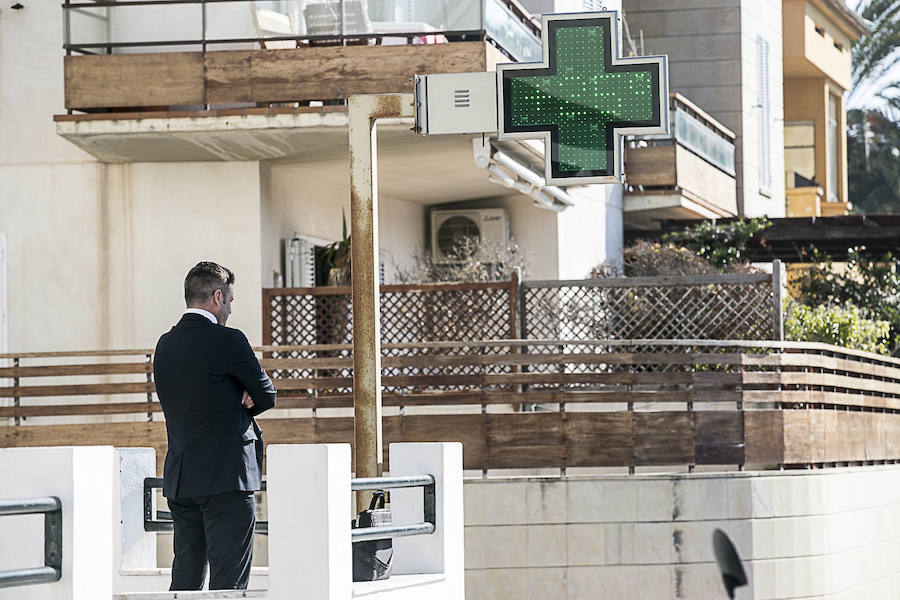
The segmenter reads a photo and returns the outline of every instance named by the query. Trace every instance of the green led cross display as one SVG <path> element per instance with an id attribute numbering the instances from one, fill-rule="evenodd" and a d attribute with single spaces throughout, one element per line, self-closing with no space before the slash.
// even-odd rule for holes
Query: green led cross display
<path id="1" fill-rule="evenodd" d="M 549 183 L 583 183 L 621 179 L 621 136 L 636 133 L 663 133 L 667 131 L 665 57 L 647 57 L 639 59 L 619 59 L 614 12 L 577 15 L 548 15 L 543 18 L 544 63 L 499 65 L 501 106 L 500 139 L 549 137 L 547 179 Z"/>

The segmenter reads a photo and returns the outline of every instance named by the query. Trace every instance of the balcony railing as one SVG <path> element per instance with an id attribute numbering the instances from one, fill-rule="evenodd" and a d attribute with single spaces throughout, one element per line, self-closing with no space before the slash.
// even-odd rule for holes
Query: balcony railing
<path id="1" fill-rule="evenodd" d="M 673 142 L 679 144 L 730 176 L 735 177 L 735 135 L 705 113 L 701 109 L 679 94 L 672 94 L 670 101 L 670 135 L 641 136 L 643 140 L 659 143 Z"/>
<path id="2" fill-rule="evenodd" d="M 625 154 L 625 168 L 628 187 L 625 204 L 626 222 L 633 226 L 645 226 L 657 219 L 686 218 L 722 218 L 737 215 L 734 134 L 681 95 L 673 93 L 670 98 L 670 133 L 666 135 L 641 136 L 630 141 Z"/>
<path id="3" fill-rule="evenodd" d="M 541 56 L 540 27 L 516 0 L 439 0 L 408 2 L 393 0 L 283 0 L 277 1 L 225 0 L 154 0 L 75 2 L 64 2 L 64 47 L 67 53 L 100 54 L 203 50 L 244 50 L 258 48 L 278 48 L 331 44 L 430 44 L 451 41 L 488 40 L 516 61 L 539 61 Z"/>

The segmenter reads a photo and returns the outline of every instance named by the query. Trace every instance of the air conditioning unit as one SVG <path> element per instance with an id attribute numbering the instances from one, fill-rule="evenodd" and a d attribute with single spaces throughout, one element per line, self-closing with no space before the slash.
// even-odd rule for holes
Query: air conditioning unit
<path id="1" fill-rule="evenodd" d="M 459 263 L 473 253 L 480 247 L 487 252 L 505 257 L 509 241 L 509 220 L 505 209 L 469 209 L 465 210 L 435 210 L 431 212 L 431 237 L 432 261 L 437 264 Z"/>

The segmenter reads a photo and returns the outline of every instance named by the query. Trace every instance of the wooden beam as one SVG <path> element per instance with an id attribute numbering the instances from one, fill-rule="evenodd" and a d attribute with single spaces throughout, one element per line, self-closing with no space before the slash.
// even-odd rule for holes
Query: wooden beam
<path id="1" fill-rule="evenodd" d="M 485 41 L 427 45 L 377 46 L 303 46 L 295 49 L 125 54 L 78 56 L 67 56 L 64 61 L 65 105 L 70 109 L 160 107 L 213 104 L 290 102 L 342 98 L 355 94 L 393 93 L 412 92 L 411 77 L 418 73 L 449 73 L 493 70 L 497 51 Z"/>
<path id="2" fill-rule="evenodd" d="M 64 56 L 65 106 L 70 109 L 153 106 L 190 105 L 204 104 L 204 66 L 201 52 L 174 52 L 169 53 L 119 54 L 108 55 Z"/>

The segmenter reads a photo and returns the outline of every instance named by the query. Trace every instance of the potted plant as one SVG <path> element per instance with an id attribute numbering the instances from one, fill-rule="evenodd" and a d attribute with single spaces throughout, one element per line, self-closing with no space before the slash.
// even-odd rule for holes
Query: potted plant
<path id="1" fill-rule="evenodd" d="M 351 258 L 351 241 L 347 231 L 346 216 L 342 209 L 342 239 L 325 247 L 322 256 L 323 265 L 327 271 L 327 285 L 332 286 L 350 285 Z"/>

